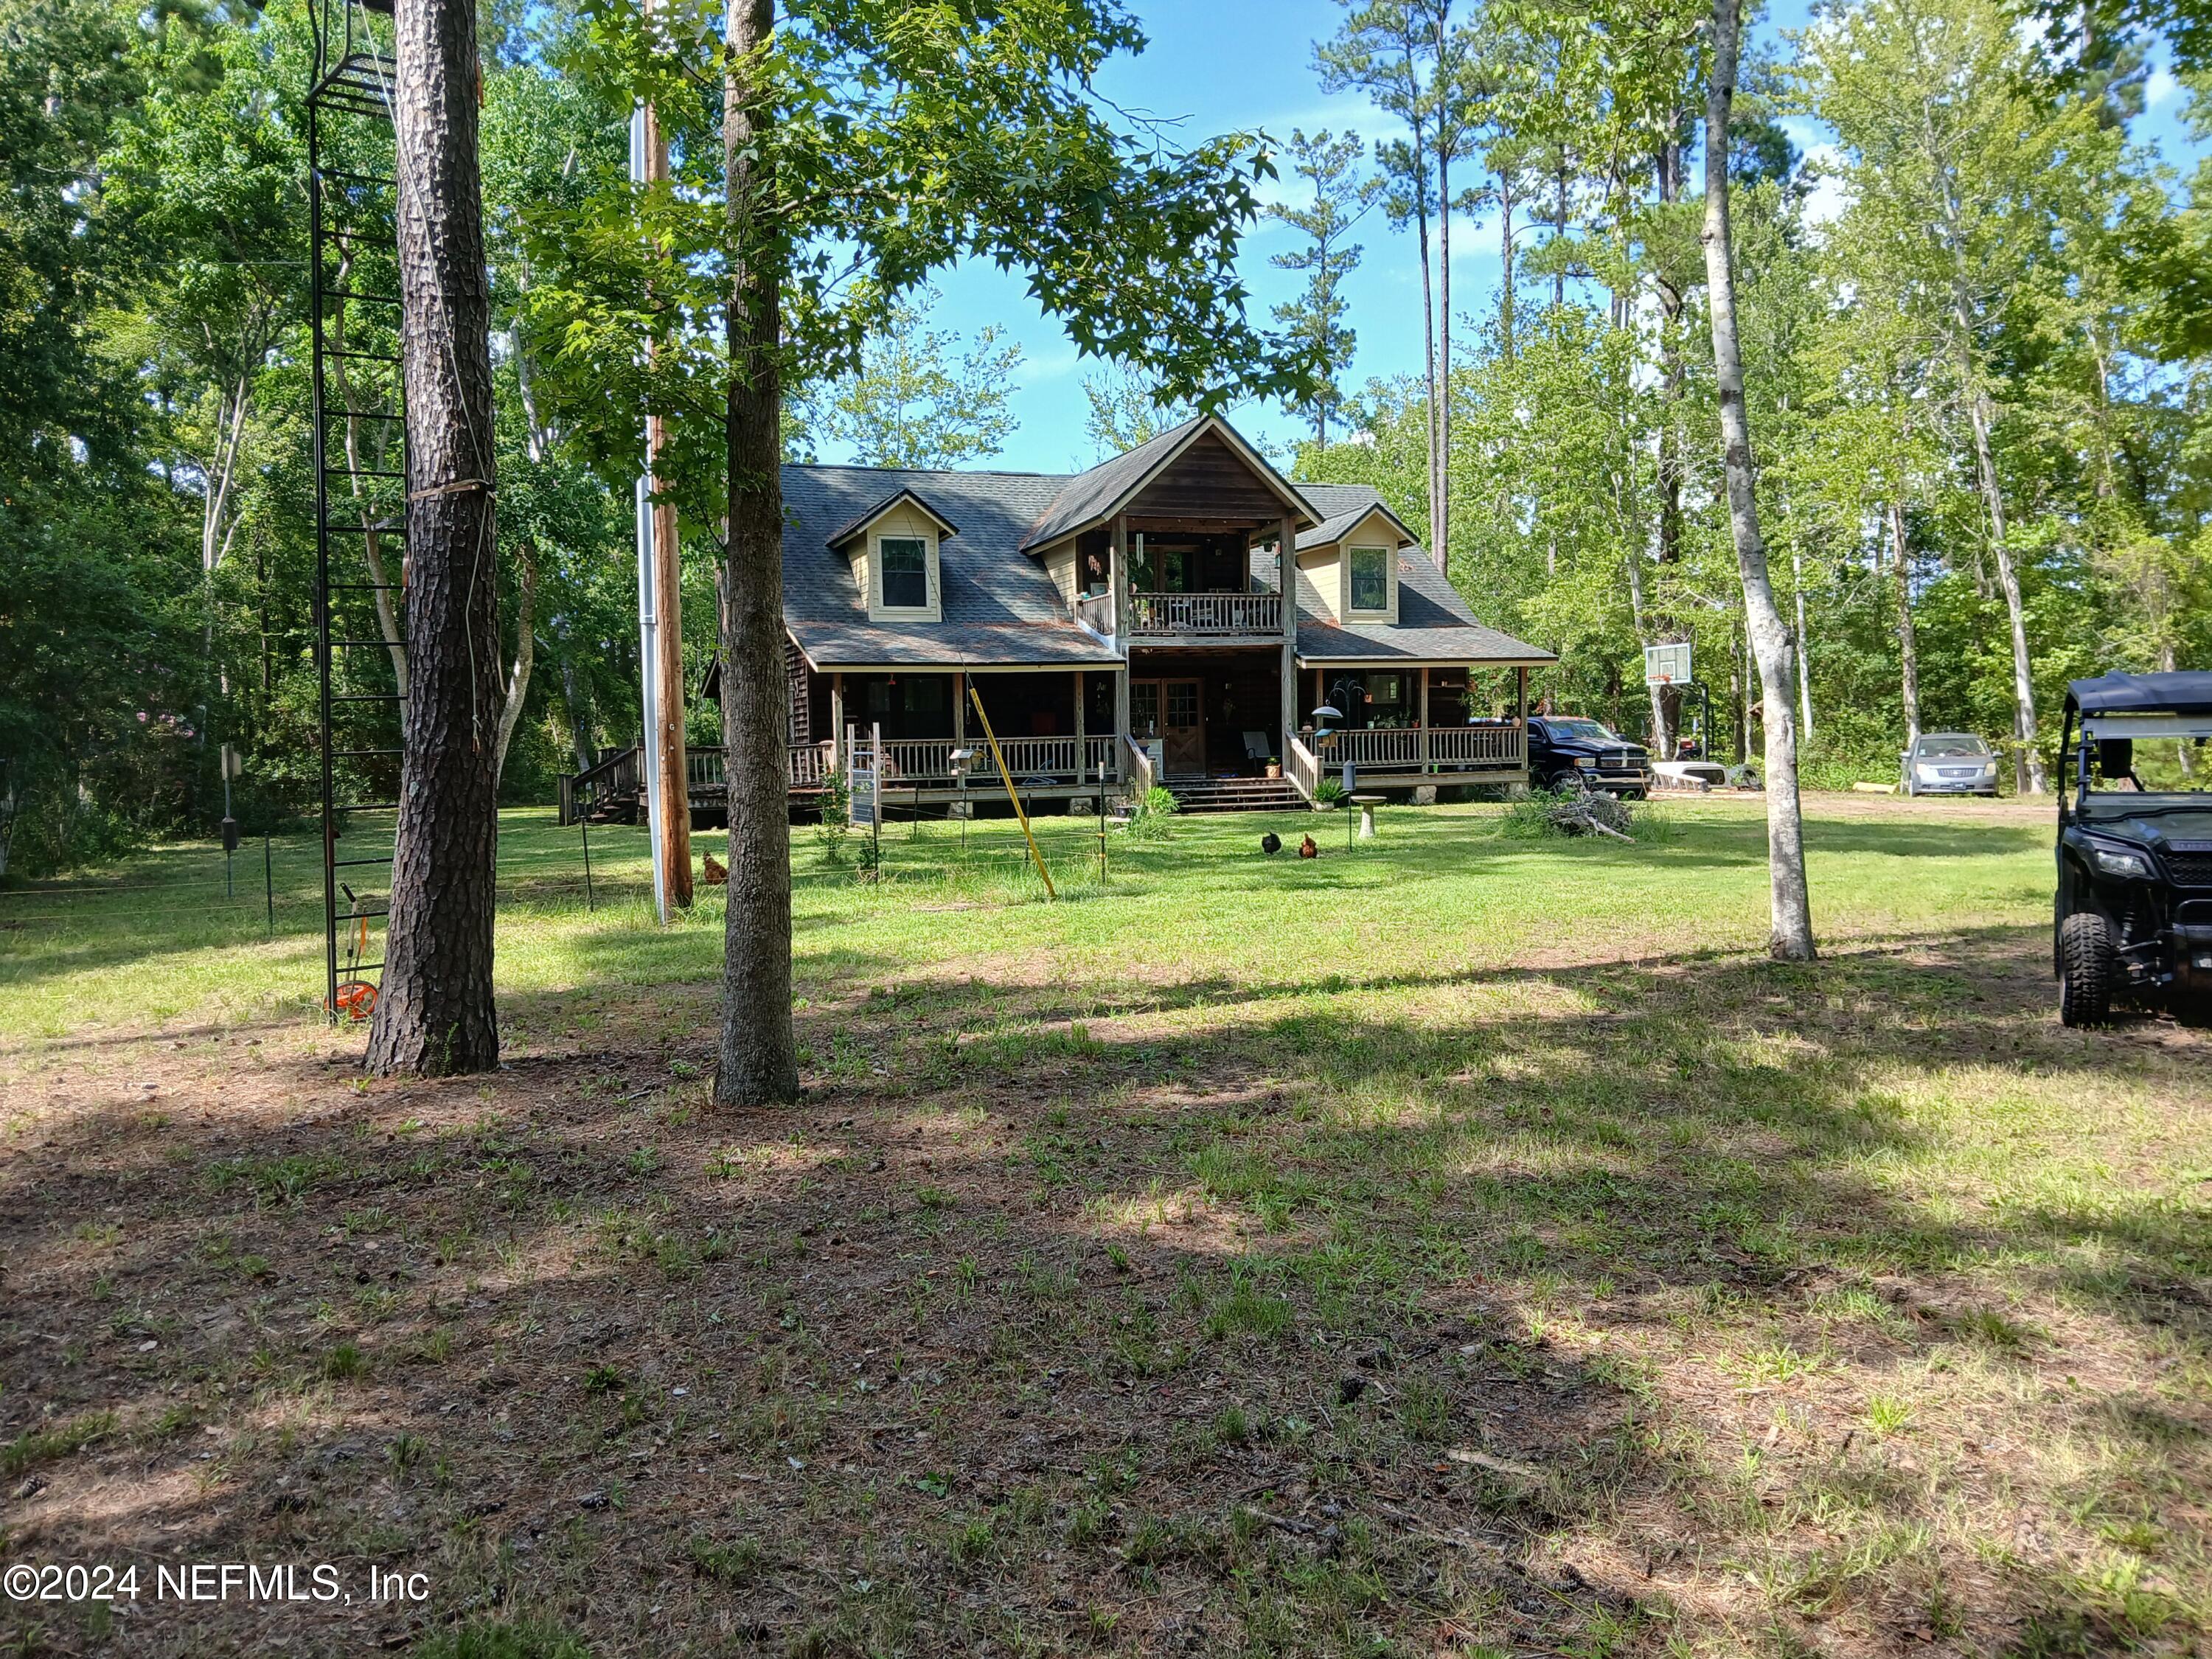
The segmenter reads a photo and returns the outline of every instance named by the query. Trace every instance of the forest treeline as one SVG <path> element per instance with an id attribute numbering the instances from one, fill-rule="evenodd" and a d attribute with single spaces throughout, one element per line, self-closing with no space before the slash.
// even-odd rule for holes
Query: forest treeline
<path id="1" fill-rule="evenodd" d="M 2205 259 L 2212 169 L 2185 179 L 2129 135 L 2148 94 L 2145 36 L 2041 25 L 1995 0 L 1869 0 L 1835 7 L 1745 67 L 1731 157 L 1739 308 L 1762 519 L 1796 655 L 1808 782 L 1887 775 L 1909 726 L 1976 730 L 2047 763 L 2063 680 L 2077 673 L 2212 662 L 2204 355 L 2212 331 Z M 46 870 L 218 817 L 222 745 L 243 752 L 235 811 L 251 830 L 307 809 L 317 774 L 304 99 L 311 48 L 305 0 L 146 8 L 120 0 L 0 0 L 0 796 L 13 803 L 15 866 Z M 1486 7 L 1355 5 L 1314 56 L 1322 85 L 1367 97 L 1389 140 L 1279 134 L 1304 292 L 1274 315 L 1283 338 L 1344 374 L 1359 325 L 1342 281 L 1358 260 L 1418 263 L 1429 322 L 1425 364 L 1354 390 L 1325 380 L 1294 412 L 1311 433 L 1282 459 L 1302 478 L 1370 482 L 1447 553 L 1450 574 L 1484 618 L 1560 653 L 1552 696 L 1641 732 L 1677 714 L 1645 699 L 1642 647 L 1691 640 L 1727 750 L 1756 755 L 1757 697 L 1722 485 L 1705 285 L 1696 63 L 1632 112 L 1588 94 L 1607 82 L 1577 13 L 1497 0 Z M 637 635 L 629 489 L 604 477 L 538 385 L 556 352 L 533 300 L 564 251 L 541 231 L 625 164 L 627 110 L 602 107 L 564 67 L 571 9 L 493 0 L 484 6 L 483 190 L 494 287 L 505 799 L 546 799 L 554 777 L 636 733 Z M 924 302 L 839 384 L 801 390 L 787 444 L 980 461 L 1004 441 L 1006 348 L 929 329 Z M 1111 369 L 1090 385 L 1094 440 L 1130 439 L 1169 414 Z M 713 648 L 713 548 L 687 579 L 687 657 L 700 669 Z M 1503 257 L 1504 282 L 1452 291 L 1450 250 L 1479 235 Z M 2199 119 L 2212 87 L 2184 63 L 2177 95 Z M 1801 155 L 1788 134 L 1800 117 L 1833 141 Z M 1432 14 L 1449 24 L 1392 46 L 1392 27 Z M 695 740 L 714 740 L 717 711 L 696 702 Z"/>

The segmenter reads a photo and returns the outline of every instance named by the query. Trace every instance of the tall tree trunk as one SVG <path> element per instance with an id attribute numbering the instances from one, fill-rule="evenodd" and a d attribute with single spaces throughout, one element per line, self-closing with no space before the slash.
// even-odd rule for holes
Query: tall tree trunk
<path id="1" fill-rule="evenodd" d="M 570 724 L 572 750 L 579 773 L 591 769 L 598 761 L 594 720 L 578 680 L 570 646 L 556 635 L 556 642 L 562 699 Z"/>
<path id="2" fill-rule="evenodd" d="M 1810 743 L 1815 732 L 1809 682 L 1809 649 L 1802 572 L 1802 544 L 1793 534 L 1791 538 L 1791 561 L 1795 621 L 1795 642 L 1799 714 L 1804 742 Z M 1787 524 L 1787 501 L 1783 503 L 1785 528 Z"/>
<path id="3" fill-rule="evenodd" d="M 1795 723 L 1790 705 L 1791 641 L 1772 590 L 1753 491 L 1753 458 L 1735 306 L 1728 175 L 1729 122 L 1740 44 L 1741 0 L 1715 0 L 1711 68 L 1705 106 L 1706 210 L 1702 231 L 1729 518 L 1763 696 L 1771 920 L 1771 951 L 1778 960 L 1810 961 L 1815 955 L 1804 858 Z"/>
<path id="4" fill-rule="evenodd" d="M 1945 242 L 1951 258 L 1951 294 L 1955 350 L 1973 443 L 1978 480 L 1990 526 L 1991 548 L 2009 622 L 2014 672 L 2016 789 L 2038 795 L 2045 792 L 2046 781 L 2039 747 L 2029 649 L 2026 634 L 2021 591 L 2010 552 L 2000 481 L 1995 464 L 1990 434 L 1992 410 L 1974 357 L 1973 337 L 1978 319 L 1972 298 L 1962 212 L 1948 165 L 1940 145 L 1930 136 L 1926 143 L 1942 179 Z"/>
<path id="5" fill-rule="evenodd" d="M 1998 585 L 2006 605 L 2010 629 L 2014 692 L 2015 787 L 2023 793 L 2042 794 L 2046 787 L 2045 772 L 2039 749 L 2030 655 L 2026 633 L 2021 590 L 2008 546 L 2007 526 L 1990 434 L 1990 421 L 1987 398 L 1970 384 L 1967 393 L 1970 422 L 1975 447 L 1977 471 L 1989 517 Z M 1963 367 L 1972 374 L 1970 349 L 1962 349 Z"/>
<path id="6" fill-rule="evenodd" d="M 1907 730 L 1907 750 L 1920 734 L 1920 720 L 1916 631 L 1911 606 L 1910 584 L 1911 568 L 1902 502 L 1893 498 L 1888 504 L 1887 512 L 1896 580 L 1901 696 Z"/>
<path id="7" fill-rule="evenodd" d="M 1415 121 L 1414 152 L 1419 173 L 1414 181 L 1416 220 L 1423 293 L 1425 337 L 1425 371 L 1427 393 L 1427 477 L 1430 544 L 1442 565 L 1445 560 L 1438 534 L 1443 508 L 1440 480 L 1442 447 L 1439 422 L 1441 392 L 1438 382 L 1436 331 L 1425 178 L 1425 139 L 1420 121 Z"/>
<path id="8" fill-rule="evenodd" d="M 517 620 L 517 647 L 513 663 L 508 672 L 505 696 L 497 724 L 494 771 L 495 793 L 503 778 L 504 766 L 512 738 L 526 699 L 534 663 L 534 614 L 538 575 L 535 542 L 523 542 Z"/>
<path id="9" fill-rule="evenodd" d="M 1684 298 L 1669 276 L 1662 273 L 1656 284 L 1662 313 L 1661 337 L 1662 404 L 1657 438 L 1658 528 L 1659 559 L 1663 563 L 1674 563 L 1680 558 L 1682 535 L 1682 469 L 1677 431 L 1678 412 L 1687 387 L 1678 331 Z M 1656 169 L 1661 203 L 1672 204 L 1680 197 L 1681 148 L 1671 139 L 1661 149 Z"/>
<path id="10" fill-rule="evenodd" d="M 1563 242 L 1567 226 L 1568 193 L 1568 169 L 1566 152 L 1563 143 L 1559 149 L 1557 174 L 1554 222 L 1555 241 Z M 1564 252 L 1560 251 L 1561 263 L 1555 264 L 1553 305 L 1555 310 L 1564 306 Z"/>
<path id="11" fill-rule="evenodd" d="M 1451 127 L 1440 108 L 1437 117 L 1439 274 L 1440 295 L 1437 370 L 1437 493 L 1432 526 L 1433 551 L 1439 568 L 1448 569 L 1451 483 L 1449 470 L 1451 432 L 1450 421 L 1451 296 L 1450 230 L 1452 204 L 1448 175 L 1452 143 Z M 1443 82 L 1450 59 L 1446 35 L 1447 7 L 1439 7 L 1436 15 L 1436 46 L 1438 81 Z M 1452 94 L 1449 86 L 1441 88 L 1446 100 Z"/>
<path id="12" fill-rule="evenodd" d="M 1505 359 L 1510 362 L 1516 355 L 1516 322 L 1514 307 L 1513 210 L 1512 176 L 1510 170 L 1501 170 L 1499 176 L 1499 196 L 1501 213 L 1501 274 L 1500 326 L 1502 352 Z"/>
<path id="13" fill-rule="evenodd" d="M 403 368 L 407 390 L 409 580 L 405 619 L 410 671 L 385 968 L 368 1048 L 371 1072 L 448 1074 L 495 1067 L 499 1048 L 492 980 L 496 835 L 495 730 L 501 697 L 494 496 L 493 388 L 489 357 L 489 300 L 480 198 L 477 92 L 479 75 L 473 0 L 399 0 L 396 9 L 395 113 Z"/>
<path id="14" fill-rule="evenodd" d="M 784 672 L 781 567 L 780 291 L 784 252 L 774 206 L 775 180 L 755 146 L 771 117 L 760 63 L 773 33 L 773 0 L 732 0 L 728 10 L 724 126 L 726 212 L 734 259 L 726 322 L 731 376 L 726 416 L 729 504 L 723 611 L 722 708 L 730 830 L 723 1012 L 714 1097 L 720 1105 L 747 1106 L 795 1101 L 799 1091 L 792 1013 L 792 918 L 786 767 L 787 694 Z"/>
<path id="15" fill-rule="evenodd" d="M 1632 627 L 1641 647 L 1647 648 L 1655 642 L 1647 629 L 1641 569 L 1643 553 L 1639 547 L 1631 544 L 1625 561 L 1630 589 Z M 1653 759 L 1671 760 L 1673 756 L 1662 688 L 1645 676 L 1649 702 Z"/>

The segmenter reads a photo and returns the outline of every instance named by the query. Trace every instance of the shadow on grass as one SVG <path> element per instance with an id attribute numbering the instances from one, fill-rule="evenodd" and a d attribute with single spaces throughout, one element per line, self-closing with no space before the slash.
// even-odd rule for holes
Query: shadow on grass
<path id="1" fill-rule="evenodd" d="M 1869 1387 L 1948 1353 L 2024 1371 L 2042 1338 L 1987 1306 L 1981 1277 L 2021 1258 L 2055 1261 L 2070 1294 L 2124 1331 L 2205 1336 L 2203 1213 L 2118 1186 L 1964 1214 L 1909 1200 L 1884 1175 L 1955 1150 L 1906 1095 L 1995 1075 L 2075 1099 L 2205 1078 L 2206 1053 L 2057 1029 L 2026 929 L 1845 952 L 1809 969 L 1717 954 L 1650 964 L 1405 975 L 1304 987 L 1067 988 L 912 977 L 808 1007 L 811 1097 L 798 1109 L 729 1119 L 706 1104 L 712 992 L 674 988 L 623 1007 L 593 992 L 513 1000 L 511 1025 L 553 1032 L 581 1006 L 611 1022 L 592 1050 L 532 1055 L 493 1079 L 353 1086 L 333 1069 L 276 1067 L 257 1091 L 210 1077 L 197 1116 L 88 1108 L 0 1166 L 10 1293 L 0 1436 L 46 1484 L 8 1513 L 13 1553 L 372 1559 L 432 1574 L 430 1609 L 160 1608 L 134 1627 L 135 1651 L 183 1654 L 283 1634 L 301 1651 L 349 1652 L 487 1608 L 566 1622 L 608 1654 L 696 1644 L 815 1654 L 1108 1650 L 1330 1653 L 1432 1639 L 1582 1651 L 1732 1628 L 1802 1643 L 1814 1622 L 1881 1632 L 1948 1618 L 1996 1642 L 2117 1641 L 2190 1627 L 2166 1600 L 2068 1575 L 2063 1540 L 1992 1573 L 1931 1524 L 1950 1497 L 1824 1420 L 1805 1457 L 1891 1547 L 1844 1567 L 1777 1521 L 1753 1459 L 1771 1395 L 1808 1370 Z M 2147 1391 L 2120 1387 L 2105 1415 L 2146 1492 L 2200 1466 L 2191 1423 Z M 31 1436 L 115 1414 L 75 1454 Z"/>

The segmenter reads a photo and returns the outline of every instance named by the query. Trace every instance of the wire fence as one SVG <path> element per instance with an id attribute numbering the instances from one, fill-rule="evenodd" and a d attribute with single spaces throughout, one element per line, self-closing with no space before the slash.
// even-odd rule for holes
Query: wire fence
<path id="1" fill-rule="evenodd" d="M 0 952 L 9 933 L 99 926 L 103 933 L 173 931 L 179 922 L 245 937 L 258 928 L 269 939 L 320 932 L 323 873 L 317 834 L 310 831 L 247 839 L 228 856 L 218 842 L 169 843 L 134 854 L 118 868 L 0 885 Z M 811 823 L 792 826 L 793 861 L 800 880 L 862 886 L 1006 886 L 1013 898 L 1041 885 L 1018 823 L 1009 817 L 966 820 L 893 809 L 881 825 L 827 836 Z M 641 925 L 649 925 L 653 890 L 647 831 L 641 823 L 555 824 L 550 813 L 503 814 L 495 892 L 500 906 L 538 909 L 577 908 L 610 915 L 640 907 Z M 1108 879 L 1129 841 L 1093 815 L 1054 815 L 1031 818 L 1030 832 L 1055 886 L 1083 890 Z M 390 815 L 355 815 L 341 836 L 340 859 L 373 860 L 338 871 L 363 899 L 381 899 L 389 886 Z M 711 901 L 715 890 L 705 878 L 708 857 L 727 868 L 727 830 L 693 831 L 694 877 L 700 896 Z"/>

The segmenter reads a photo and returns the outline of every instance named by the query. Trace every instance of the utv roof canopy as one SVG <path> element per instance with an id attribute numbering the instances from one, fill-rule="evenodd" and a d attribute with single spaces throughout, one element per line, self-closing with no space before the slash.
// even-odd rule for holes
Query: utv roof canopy
<path id="1" fill-rule="evenodd" d="M 2162 713 L 2212 713 L 2212 672 L 2196 671 L 2136 675 L 2117 673 L 2070 682 L 2067 701 L 2085 715 Z"/>

